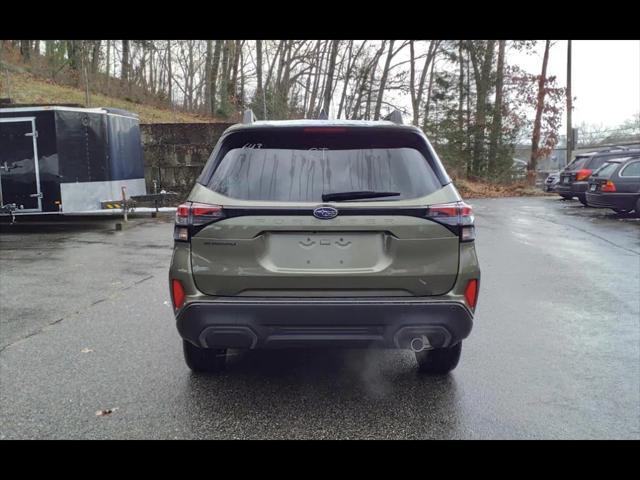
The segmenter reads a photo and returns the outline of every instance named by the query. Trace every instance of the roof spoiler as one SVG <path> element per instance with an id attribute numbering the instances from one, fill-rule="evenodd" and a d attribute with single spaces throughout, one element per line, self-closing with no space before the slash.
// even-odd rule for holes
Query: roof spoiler
<path id="1" fill-rule="evenodd" d="M 249 124 L 253 123 L 258 120 L 251 109 L 248 109 L 244 111 L 242 119 L 242 123 L 245 124 Z"/>
<path id="2" fill-rule="evenodd" d="M 396 124 L 401 125 L 403 124 L 403 120 L 401 112 L 399 110 L 395 109 L 395 110 L 385 117 L 384 116 L 384 120 L 389 121 L 390 121 Z"/>

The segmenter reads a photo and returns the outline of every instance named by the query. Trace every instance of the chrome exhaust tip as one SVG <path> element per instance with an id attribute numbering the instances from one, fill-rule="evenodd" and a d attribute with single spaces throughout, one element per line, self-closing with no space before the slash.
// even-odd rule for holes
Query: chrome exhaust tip
<path id="1" fill-rule="evenodd" d="M 422 337 L 417 337 L 413 338 L 410 342 L 410 349 L 415 352 L 420 352 L 424 350 L 429 350 L 433 348 L 429 341 L 428 337 L 425 335 L 420 336 Z"/>

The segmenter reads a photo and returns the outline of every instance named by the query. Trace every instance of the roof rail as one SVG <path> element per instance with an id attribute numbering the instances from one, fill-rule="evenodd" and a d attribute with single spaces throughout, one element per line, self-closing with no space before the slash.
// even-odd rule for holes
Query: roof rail
<path id="1" fill-rule="evenodd" d="M 400 111 L 396 109 L 384 118 L 384 120 L 390 121 L 399 125 L 403 125 L 403 120 L 402 115 Z"/>
<path id="2" fill-rule="evenodd" d="M 253 123 L 258 120 L 251 109 L 248 109 L 244 111 L 242 119 L 242 123 L 245 124 L 249 124 Z"/>
<path id="3" fill-rule="evenodd" d="M 327 112 L 323 109 L 322 109 L 319 114 L 318 117 L 319 120 L 328 120 L 328 116 Z"/>

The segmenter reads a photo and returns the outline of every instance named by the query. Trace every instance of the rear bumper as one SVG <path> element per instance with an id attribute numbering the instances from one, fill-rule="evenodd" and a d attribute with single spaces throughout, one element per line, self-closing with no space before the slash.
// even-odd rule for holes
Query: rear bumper
<path id="1" fill-rule="evenodd" d="M 589 206 L 604 208 L 608 208 L 624 210 L 633 210 L 640 195 L 636 193 L 594 193 L 586 192 L 586 200 Z"/>
<path id="2" fill-rule="evenodd" d="M 410 348 L 412 339 L 426 337 L 431 345 L 436 348 L 454 345 L 468 336 L 472 328 L 473 314 L 464 303 L 429 299 L 387 298 L 305 298 L 220 298 L 189 303 L 176 314 L 178 332 L 184 339 L 200 347 L 213 348 L 341 347 L 365 347 Z"/>
<path id="3" fill-rule="evenodd" d="M 588 182 L 584 181 L 575 181 L 570 184 L 557 184 L 555 191 L 560 194 L 567 195 L 571 195 L 585 198 L 584 195 L 588 188 Z"/>

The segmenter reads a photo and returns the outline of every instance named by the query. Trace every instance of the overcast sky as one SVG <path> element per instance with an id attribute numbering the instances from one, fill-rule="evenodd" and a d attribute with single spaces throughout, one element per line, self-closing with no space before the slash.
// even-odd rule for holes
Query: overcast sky
<path id="1" fill-rule="evenodd" d="M 609 127 L 614 127 L 640 112 L 640 41 L 606 40 L 573 40 L 572 45 L 572 95 L 575 99 L 572 122 L 575 127 L 582 122 Z M 548 74 L 557 76 L 559 86 L 566 86 L 567 72 L 567 40 L 555 41 L 550 51 Z M 544 46 L 544 41 L 540 41 L 535 55 L 513 54 L 507 59 L 513 64 L 517 64 L 531 73 L 540 73 Z M 563 123 L 561 133 L 566 128 Z"/>

